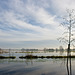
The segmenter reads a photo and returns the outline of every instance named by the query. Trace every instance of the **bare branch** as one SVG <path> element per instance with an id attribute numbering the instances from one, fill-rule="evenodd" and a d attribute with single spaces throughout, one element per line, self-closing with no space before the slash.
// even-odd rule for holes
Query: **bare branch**
<path id="1" fill-rule="evenodd" d="M 68 40 L 64 38 L 61 37 L 56 40 L 59 40 L 61 42 L 68 43 Z"/>
<path id="2" fill-rule="evenodd" d="M 72 39 L 71 42 L 75 42 L 75 39 Z"/>
<path id="3" fill-rule="evenodd" d="M 66 15 L 63 19 L 63 22 L 60 24 L 69 31 L 63 33 L 64 37 L 61 37 L 57 39 L 61 42 L 64 42 L 68 44 L 73 43 L 71 42 L 75 42 L 75 39 L 71 39 L 74 38 L 74 34 L 75 30 L 74 31 L 75 25 L 75 17 L 74 12 L 75 10 L 73 8 L 72 10 L 66 9 L 67 13 L 67 17 Z M 65 34 L 65 35 L 64 36 L 64 34 Z M 65 36 L 66 35 L 68 36 Z"/>

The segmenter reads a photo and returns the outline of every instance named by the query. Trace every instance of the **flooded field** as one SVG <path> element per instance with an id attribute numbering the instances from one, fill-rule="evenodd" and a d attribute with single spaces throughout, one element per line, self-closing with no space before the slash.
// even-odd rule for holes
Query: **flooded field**
<path id="1" fill-rule="evenodd" d="M 50 58 L 49 59 L 45 58 L 41 59 L 42 58 L 34 59 L 19 59 L 19 56 L 24 56 L 27 54 L 25 53 L 11 53 L 10 55 L 16 56 L 16 58 L 14 59 L 0 59 L 0 75 L 75 75 L 75 70 L 74 72 L 75 68 L 75 58 L 71 58 L 71 59 L 72 60 L 68 59 L 68 66 L 67 63 L 67 58 L 58 58 L 56 59 L 52 58 L 54 59 Z M 41 55 L 39 56 L 46 55 L 44 56 L 49 55 L 51 55 L 49 54 L 54 55 L 55 55 L 55 53 L 52 53 L 54 54 L 47 52 L 49 53 L 33 53 L 33 55 Z M 0 55 L 9 56 L 9 53 L 3 53 L 5 54 L 0 54 Z M 71 74 L 68 74 L 68 70 L 69 72 L 71 69 Z M 60 55 L 59 51 L 58 53 L 56 53 L 57 56 L 59 54 Z M 64 55 L 66 55 L 66 53 L 61 54 Z M 73 52 L 72 54 L 74 54 Z"/>

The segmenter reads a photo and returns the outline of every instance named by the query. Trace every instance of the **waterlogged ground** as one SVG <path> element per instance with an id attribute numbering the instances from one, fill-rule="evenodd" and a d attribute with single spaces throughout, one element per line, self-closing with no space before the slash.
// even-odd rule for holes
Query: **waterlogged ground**
<path id="1" fill-rule="evenodd" d="M 67 67 L 66 63 L 67 63 L 66 59 L 42 59 L 38 58 L 40 59 L 17 59 L 19 60 L 15 59 L 0 59 L 0 75 L 68 75 L 67 71 Z M 75 59 L 72 59 L 71 64 L 72 71 L 72 75 L 75 75 Z"/>
<path id="2" fill-rule="evenodd" d="M 41 59 L 42 58 L 34 59 L 19 59 L 18 56 L 21 56 L 22 54 L 19 55 L 17 52 L 16 56 L 17 55 L 17 58 L 15 59 L 0 59 L 0 75 L 68 75 L 67 68 L 67 59 L 66 58 L 64 59 L 65 58 L 59 59 L 45 59 L 47 58 Z M 69 65 L 68 68 L 72 67 L 71 68 L 71 70 L 72 74 L 70 75 L 75 75 L 75 58 L 71 59 L 71 66 L 69 61 Z"/>
<path id="3" fill-rule="evenodd" d="M 66 71 L 66 67 L 62 60 L 47 59 L 38 59 L 28 60 L 30 59 L 26 60 L 22 59 L 24 60 L 9 60 L 5 59 L 7 60 L 2 60 L 0 64 L 0 75 L 61 75 L 59 74 L 63 75 L 67 75 Z"/>

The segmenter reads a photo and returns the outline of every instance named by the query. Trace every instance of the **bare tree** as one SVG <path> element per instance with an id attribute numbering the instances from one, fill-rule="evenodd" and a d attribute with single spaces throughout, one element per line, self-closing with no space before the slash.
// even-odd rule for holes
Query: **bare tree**
<path id="1" fill-rule="evenodd" d="M 75 42 L 75 37 L 74 36 L 75 32 L 74 27 L 75 29 L 75 20 L 74 9 L 71 10 L 67 9 L 67 14 L 63 19 L 63 23 L 62 21 L 61 25 L 66 28 L 67 31 L 63 33 L 64 37 L 61 37 L 57 39 L 61 42 L 64 42 L 68 44 L 67 54 L 70 55 L 71 55 L 71 48 L 70 50 L 71 44 L 74 46 L 73 42 Z M 65 35 L 66 35 L 66 36 L 65 37 Z"/>
<path id="2" fill-rule="evenodd" d="M 62 19 L 64 20 L 61 24 L 62 26 L 66 28 L 67 31 L 62 34 L 66 34 L 66 36 L 62 37 L 61 36 L 58 40 L 62 42 L 64 42 L 68 44 L 67 55 L 67 68 L 68 75 L 72 75 L 71 64 L 71 48 L 70 50 L 71 44 L 74 46 L 73 42 L 75 42 L 75 36 L 74 38 L 75 30 L 75 20 L 74 9 L 71 10 L 67 9 L 67 15 Z M 68 58 L 69 55 L 70 57 L 70 64 L 68 64 L 69 63 Z M 70 66 L 70 67 L 69 68 L 69 66 Z"/>

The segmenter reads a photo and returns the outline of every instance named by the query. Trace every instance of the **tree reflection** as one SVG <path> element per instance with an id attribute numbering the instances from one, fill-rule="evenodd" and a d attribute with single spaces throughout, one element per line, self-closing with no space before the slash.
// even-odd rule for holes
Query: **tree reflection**
<path id="1" fill-rule="evenodd" d="M 71 52 L 70 52 L 67 57 L 67 71 L 68 75 L 72 75 L 72 71 L 71 64 Z"/>
<path id="2" fill-rule="evenodd" d="M 33 65 L 33 59 L 26 59 L 25 62 L 28 66 L 30 64 Z"/>

